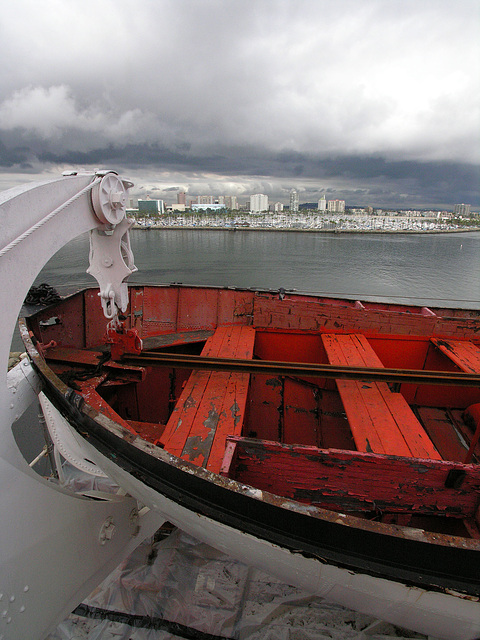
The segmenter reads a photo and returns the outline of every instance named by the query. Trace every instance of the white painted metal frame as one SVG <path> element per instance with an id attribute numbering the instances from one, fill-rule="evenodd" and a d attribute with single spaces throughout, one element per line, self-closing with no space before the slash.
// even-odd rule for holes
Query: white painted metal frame
<path id="1" fill-rule="evenodd" d="M 114 172 L 99 175 L 89 174 L 74 175 L 10 190 L 0 194 L 0 225 L 4 247 L 0 249 L 0 472 L 0 640 L 41 640 L 143 539 L 154 532 L 163 522 L 161 515 L 151 512 L 140 518 L 142 532 L 138 533 L 137 502 L 134 498 L 104 494 L 102 502 L 69 492 L 37 475 L 28 465 L 18 448 L 10 426 L 38 396 L 38 379 L 28 362 L 24 360 L 7 374 L 9 352 L 16 321 L 26 295 L 42 267 L 66 243 L 82 233 L 109 225 L 112 229 L 124 215 L 128 182 L 119 189 L 119 180 Z M 91 200 L 91 189 L 97 189 L 97 209 L 104 220 L 97 219 Z"/>

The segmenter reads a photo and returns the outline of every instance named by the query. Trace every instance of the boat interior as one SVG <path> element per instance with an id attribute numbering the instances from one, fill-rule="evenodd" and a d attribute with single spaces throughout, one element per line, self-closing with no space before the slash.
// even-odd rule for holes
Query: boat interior
<path id="1" fill-rule="evenodd" d="M 475 311 L 428 309 L 245 290 L 178 286 L 152 287 L 131 286 L 129 311 L 124 320 L 126 329 L 136 329 L 144 344 L 136 358 L 111 358 L 105 343 L 106 320 L 102 316 L 97 290 L 89 288 L 31 316 L 27 323 L 52 372 L 83 396 L 89 404 L 144 439 L 193 464 L 277 496 L 371 520 L 480 540 L 480 318 Z M 479 381 L 468 384 L 440 384 L 434 375 L 430 381 L 337 378 L 318 373 L 305 375 L 289 370 L 288 363 L 308 363 L 379 370 L 416 371 L 478 374 Z M 258 365 L 274 361 L 286 364 L 281 371 L 204 369 L 155 361 L 155 354 L 162 354 L 248 361 Z"/>

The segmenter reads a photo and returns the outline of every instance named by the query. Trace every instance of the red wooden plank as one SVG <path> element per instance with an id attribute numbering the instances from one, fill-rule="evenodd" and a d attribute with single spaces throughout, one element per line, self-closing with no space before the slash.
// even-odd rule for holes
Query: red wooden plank
<path id="1" fill-rule="evenodd" d="M 206 466 L 217 473 L 220 469 L 227 435 L 241 432 L 246 407 L 249 379 L 249 375 L 241 373 L 193 371 L 169 420 L 162 440 L 167 450 L 174 454 L 202 466 Z M 202 354 L 206 356 L 252 358 L 255 335 L 255 330 L 249 326 L 231 325 L 217 328 L 213 336 L 208 339 Z"/>
<path id="2" fill-rule="evenodd" d="M 360 381 L 337 380 L 337 385 L 358 450 L 379 453 L 386 453 L 382 441 L 378 434 L 375 419 L 383 420 L 385 411 L 375 412 L 375 400 L 379 401 L 377 392 L 372 400 L 372 392 L 375 393 L 372 383 L 364 383 Z M 344 352 L 343 345 L 336 334 L 323 334 L 322 339 L 330 363 L 345 366 L 350 364 L 348 359 Z M 352 366 L 363 366 L 363 360 L 355 351 L 352 355 L 353 361 Z M 370 398 L 365 392 L 370 391 Z"/>
<path id="3" fill-rule="evenodd" d="M 446 339 L 432 338 L 431 340 L 436 347 L 441 351 L 463 371 L 469 373 L 480 373 L 480 349 L 470 341 L 463 341 Z"/>
<path id="4" fill-rule="evenodd" d="M 430 438 L 433 442 L 444 460 L 457 461 L 462 462 L 465 458 L 467 450 L 463 445 L 450 420 L 446 411 L 442 409 L 427 407 L 419 407 L 418 411 L 427 432 Z"/>
<path id="5" fill-rule="evenodd" d="M 400 393 L 392 393 L 386 382 L 376 383 L 365 381 L 345 381 L 337 380 L 337 387 L 342 399 L 357 447 L 361 451 L 427 458 L 440 459 L 440 456 L 406 401 Z M 323 334 L 322 339 L 330 363 L 346 366 L 357 366 L 382 367 L 382 363 L 363 335 L 337 334 Z"/>
<path id="6" fill-rule="evenodd" d="M 227 435 L 241 435 L 246 408 L 250 376 L 245 373 L 230 373 L 225 387 L 218 420 L 209 454 L 205 461 L 207 468 L 215 473 L 219 473 L 224 453 Z M 239 337 L 236 343 L 229 343 L 228 348 L 234 350 L 222 352 L 221 357 L 237 357 L 243 359 L 252 358 L 253 354 L 255 338 L 255 330 L 249 326 L 241 326 L 233 332 Z"/>
<path id="7" fill-rule="evenodd" d="M 480 489 L 480 465 L 470 465 L 434 460 L 424 460 L 420 466 L 415 459 L 358 452 L 335 450 L 325 450 L 310 446 L 289 445 L 246 438 L 228 438 L 228 442 L 236 443 L 235 452 L 228 451 L 232 462 L 229 469 L 229 477 L 263 490 L 285 497 L 328 508 L 349 511 L 363 510 L 396 513 L 412 513 L 450 516 L 456 518 L 474 517 Z M 463 478 L 459 487 L 447 486 L 445 480 L 451 474 Z"/>
<path id="8" fill-rule="evenodd" d="M 163 444 L 168 451 L 175 455 L 180 456 L 189 433 L 198 408 L 209 380 L 211 372 L 198 370 L 192 372 L 178 401 L 166 425 L 165 431 L 160 439 L 160 443 Z M 225 335 L 226 327 L 218 327 L 213 336 L 208 338 L 201 355 L 210 356 L 217 356 Z"/>
<path id="9" fill-rule="evenodd" d="M 338 380 L 337 383 L 338 388 L 352 432 L 355 442 L 359 451 L 363 451 L 381 453 L 386 453 L 383 444 L 377 432 L 376 428 L 369 410 L 369 404 L 364 391 L 357 381 L 352 381 Z"/>
<path id="10" fill-rule="evenodd" d="M 207 384 L 198 404 L 190 429 L 180 456 L 203 467 L 208 458 L 219 420 L 226 386 L 229 378 L 229 372 L 210 372 Z M 239 332 L 230 327 L 221 327 L 215 332 L 216 344 L 212 348 L 218 357 L 231 357 L 235 352 L 239 337 Z"/>
<path id="11" fill-rule="evenodd" d="M 104 353 L 101 351 L 82 349 L 71 347 L 56 346 L 48 349 L 46 353 L 46 361 L 51 362 L 68 363 L 66 364 L 92 367 L 97 367 L 104 357 Z M 144 380 L 146 375 L 145 369 L 141 367 L 117 362 L 109 360 L 102 363 L 102 368 L 109 370 L 111 374 L 121 378 L 126 381 L 139 382 Z"/>
<path id="12" fill-rule="evenodd" d="M 355 349 L 359 359 L 358 362 L 358 366 L 364 366 L 376 368 L 380 368 L 384 366 L 364 335 L 360 334 L 353 334 L 349 336 L 351 344 Z M 344 339 L 342 343 L 347 349 L 350 341 L 346 340 L 347 336 L 343 336 Z M 348 353 L 353 357 L 353 351 L 351 348 Z"/>
<path id="13" fill-rule="evenodd" d="M 385 382 L 378 385 L 385 400 L 389 410 L 394 418 L 411 452 L 412 456 L 420 458 L 439 459 L 450 459 L 441 455 L 425 430 L 419 422 L 408 404 L 404 398 L 400 393 L 392 393 Z"/>
<path id="14" fill-rule="evenodd" d="M 93 378 L 86 381 L 77 381 L 77 385 L 80 389 L 81 395 L 91 407 L 100 413 L 108 417 L 118 424 L 119 424 L 129 431 L 137 435 L 135 430 L 117 413 L 113 409 L 98 393 L 95 388 L 98 384 L 98 379 Z"/>
<path id="15" fill-rule="evenodd" d="M 370 450 L 379 453 L 392 453 L 405 456 L 411 455 L 411 450 L 402 433 L 399 429 L 396 421 L 389 408 L 387 399 L 389 394 L 392 395 L 386 383 L 376 383 L 364 381 L 353 381 L 356 386 L 355 399 L 359 392 L 371 421 L 369 441 L 375 431 L 381 446 Z M 364 337 L 360 335 L 341 335 L 336 337 L 339 347 L 343 354 L 343 365 L 360 366 L 381 367 L 382 364 Z M 347 403 L 351 403 L 346 388 L 341 400 L 345 398 Z M 359 407 L 351 407 L 347 415 L 353 410 L 355 417 Z M 417 422 L 412 412 L 412 418 Z"/>
<path id="16" fill-rule="evenodd" d="M 459 319 L 453 320 L 444 318 L 423 316 L 418 308 L 397 306 L 389 310 L 382 306 L 368 303 L 365 310 L 355 308 L 354 302 L 313 298 L 309 300 L 296 295 L 294 305 L 295 313 L 292 313 L 292 303 L 285 298 L 282 302 L 276 297 L 264 294 L 256 296 L 254 311 L 254 325 L 258 328 L 264 327 L 293 330 L 304 330 L 333 332 L 338 330 L 351 333 L 388 334 L 394 332 L 398 335 L 409 335 L 424 336 L 439 335 L 440 331 L 435 328 L 440 322 L 445 336 L 463 322 Z"/>
<path id="17" fill-rule="evenodd" d="M 223 397 L 218 421 L 208 459 L 207 468 L 213 472 L 218 473 L 220 469 L 225 449 L 226 439 L 228 435 L 241 435 L 247 400 L 249 380 L 249 375 L 245 373 L 231 373 L 229 378 Z"/>

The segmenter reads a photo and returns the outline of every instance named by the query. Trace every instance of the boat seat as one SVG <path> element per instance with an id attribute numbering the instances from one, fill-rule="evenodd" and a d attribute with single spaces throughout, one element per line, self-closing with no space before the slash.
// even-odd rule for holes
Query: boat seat
<path id="1" fill-rule="evenodd" d="M 464 341 L 448 339 L 431 338 L 431 342 L 445 355 L 464 372 L 469 373 L 480 373 L 480 350 L 476 345 L 469 341 Z"/>
<path id="2" fill-rule="evenodd" d="M 349 380 L 337 379 L 336 383 L 358 451 L 392 455 L 436 459 L 441 459 L 440 455 L 403 396 L 397 392 L 392 392 L 386 382 L 374 382 L 366 380 Z M 322 341 L 330 364 L 344 366 L 382 368 L 383 365 L 366 338 L 359 334 L 322 334 Z"/>
<path id="3" fill-rule="evenodd" d="M 168 452 L 218 473 L 223 459 L 227 435 L 240 435 L 244 420 L 250 377 L 248 373 L 240 372 L 193 370 L 168 421 L 164 432 L 159 442 Z M 219 326 L 207 340 L 201 355 L 209 357 L 216 357 L 249 359 L 253 357 L 255 330 L 249 326 L 237 325 Z"/>
<path id="4" fill-rule="evenodd" d="M 449 359 L 464 372 L 469 373 L 480 373 L 480 350 L 474 343 L 464 340 L 463 341 L 450 339 L 431 338 L 431 342 Z M 474 428 L 469 441 L 469 448 L 464 460 L 467 463 L 471 462 L 474 455 L 480 455 L 478 448 L 478 444 L 480 440 L 480 403 L 476 403 L 467 407 L 464 416 L 465 421 Z"/>

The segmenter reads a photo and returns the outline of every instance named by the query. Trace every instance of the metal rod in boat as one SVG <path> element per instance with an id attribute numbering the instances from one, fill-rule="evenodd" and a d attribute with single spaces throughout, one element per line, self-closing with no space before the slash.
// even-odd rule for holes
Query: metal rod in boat
<path id="1" fill-rule="evenodd" d="M 288 376 L 362 380 L 417 384 L 452 385 L 475 387 L 480 385 L 480 375 L 469 373 L 380 368 L 340 366 L 327 364 L 235 359 L 168 353 L 151 352 L 145 351 L 138 355 L 126 354 L 122 358 L 122 362 L 142 366 L 155 365 L 189 369 L 281 375 Z"/>

